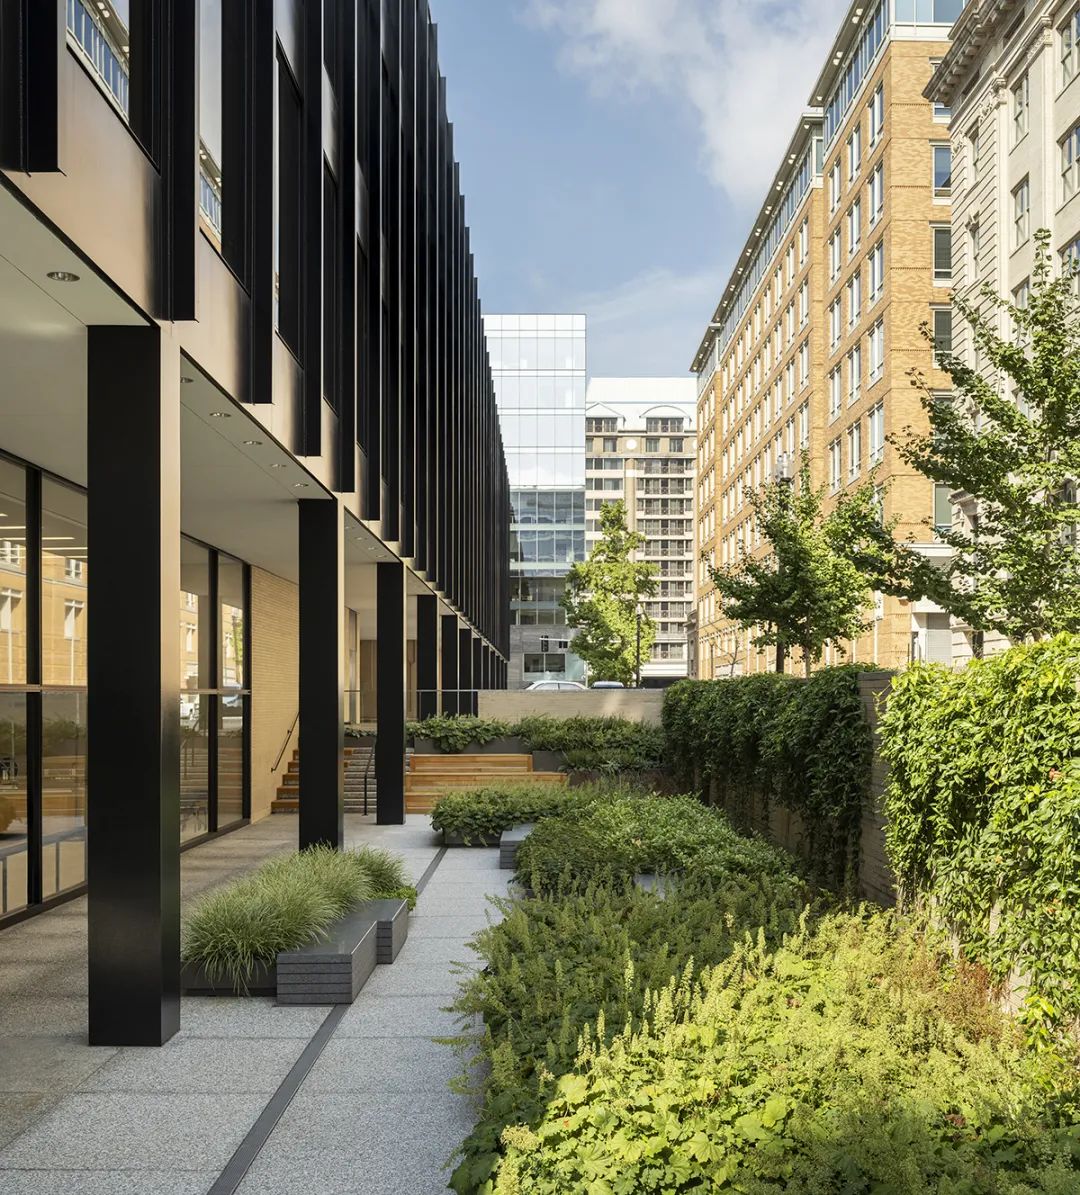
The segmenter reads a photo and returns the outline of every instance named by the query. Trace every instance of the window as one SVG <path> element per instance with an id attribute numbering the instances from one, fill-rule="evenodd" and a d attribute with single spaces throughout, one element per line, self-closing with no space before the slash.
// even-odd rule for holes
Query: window
<path id="1" fill-rule="evenodd" d="M 830 304 L 829 311 L 829 319 L 830 347 L 833 351 L 839 345 L 841 338 L 841 327 L 842 323 L 841 314 L 841 301 L 839 296 Z"/>
<path id="2" fill-rule="evenodd" d="M 937 144 L 932 146 L 933 164 L 933 174 L 934 196 L 940 198 L 950 197 L 952 187 L 951 148 L 949 144 Z"/>
<path id="3" fill-rule="evenodd" d="M 840 489 L 842 478 L 841 440 L 837 438 L 830 443 L 828 450 L 830 489 L 834 492 Z"/>
<path id="4" fill-rule="evenodd" d="M 951 488 L 948 484 L 936 483 L 934 487 L 934 514 L 933 518 L 935 530 L 938 534 L 950 531 L 952 526 L 952 513 Z"/>
<path id="5" fill-rule="evenodd" d="M 799 316 L 800 328 L 805 326 L 808 322 L 809 318 L 809 280 L 805 279 L 800 287 L 799 298 Z"/>
<path id="6" fill-rule="evenodd" d="M 1059 29 L 1061 80 L 1061 87 L 1065 86 L 1076 76 L 1078 68 L 1078 54 L 1080 54 L 1080 9 L 1077 9 Z"/>
<path id="7" fill-rule="evenodd" d="M 800 228 L 799 240 L 800 250 L 800 264 L 804 264 L 807 259 L 809 250 L 809 224 L 808 219 L 804 219 Z"/>
<path id="8" fill-rule="evenodd" d="M 848 398 L 849 404 L 857 401 L 861 393 L 862 371 L 862 354 L 861 345 L 857 344 L 848 352 Z"/>
<path id="9" fill-rule="evenodd" d="M 1080 267 L 1080 238 L 1076 238 L 1060 251 L 1063 276 L 1072 276 L 1074 289 L 1079 289 L 1080 275 L 1078 271 Z"/>
<path id="10" fill-rule="evenodd" d="M 835 418 L 840 412 L 842 405 L 842 386 L 841 367 L 837 366 L 829 372 L 829 413 L 830 419 Z"/>
<path id="11" fill-rule="evenodd" d="M 1026 310 L 1028 306 L 1030 297 L 1030 280 L 1026 279 L 1012 292 L 1012 300 L 1015 307 L 1021 310 Z"/>
<path id="12" fill-rule="evenodd" d="M 871 174 L 868 186 L 869 211 L 868 220 L 870 226 L 875 225 L 883 212 L 884 200 L 884 168 L 883 163 L 879 163 Z"/>
<path id="13" fill-rule="evenodd" d="M 602 441 L 602 452 L 616 452 L 618 449 L 618 441 L 617 437 L 604 437 Z M 645 452 L 652 452 L 659 451 L 659 441 L 654 439 L 646 441 Z"/>
<path id="14" fill-rule="evenodd" d="M 1014 248 L 1019 247 L 1027 241 L 1029 235 L 1030 213 L 1030 189 L 1029 180 L 1026 176 L 1013 191 L 1013 219 L 1014 233 L 1013 240 Z"/>
<path id="15" fill-rule="evenodd" d="M 938 281 L 949 281 L 952 275 L 951 250 L 951 227 L 939 225 L 933 227 L 933 257 L 934 279 Z"/>
<path id="16" fill-rule="evenodd" d="M 933 120 L 946 123 L 951 119 L 951 108 L 947 105 L 937 100 L 933 100 Z M 940 63 L 940 59 L 930 59 L 931 70 L 935 72 Z"/>
<path id="17" fill-rule="evenodd" d="M 805 402 L 799 406 L 798 414 L 799 434 L 799 444 L 801 449 L 808 448 L 810 439 L 809 430 L 809 404 Z"/>
<path id="18" fill-rule="evenodd" d="M 278 210 L 276 252 L 276 267 L 277 327 L 282 340 L 298 357 L 300 345 L 300 247 L 301 243 L 300 228 L 301 196 L 300 175 L 302 137 L 301 98 L 284 58 L 278 54 L 278 96 L 279 102 L 277 170 Z"/>
<path id="19" fill-rule="evenodd" d="M 1029 88 L 1029 78 L 1026 73 L 1013 90 L 1013 144 L 1018 143 L 1026 134 L 1028 130 L 1030 93 Z"/>
<path id="20" fill-rule="evenodd" d="M 848 299 L 848 325 L 851 329 L 856 325 L 861 315 L 861 271 L 856 271 L 849 280 L 847 285 Z"/>
<path id="21" fill-rule="evenodd" d="M 967 134 L 968 148 L 971 160 L 973 177 L 977 176 L 977 170 L 980 159 L 981 143 L 980 125 L 977 119 L 976 121 L 969 129 Z"/>
<path id="22" fill-rule="evenodd" d="M 869 372 L 871 385 L 882 377 L 884 366 L 884 321 L 879 319 L 871 330 L 868 338 L 869 346 Z"/>
<path id="23" fill-rule="evenodd" d="M 839 277 L 842 260 L 842 239 L 841 232 L 838 227 L 829 239 L 830 281 L 834 281 Z"/>
<path id="24" fill-rule="evenodd" d="M 336 181 L 324 159 L 323 200 L 323 293 L 322 327 L 323 335 L 322 368 L 323 395 L 336 413 L 340 410 L 340 398 L 338 384 L 339 281 L 341 254 L 338 247 L 338 205 Z"/>
<path id="25" fill-rule="evenodd" d="M 839 156 L 829 170 L 829 192 L 830 212 L 835 212 L 839 206 L 842 192 L 841 169 L 841 164 Z"/>
<path id="26" fill-rule="evenodd" d="M 875 146 L 883 133 L 884 125 L 884 101 L 883 84 L 879 84 L 868 106 L 870 131 L 869 140 L 871 146 Z"/>
<path id="27" fill-rule="evenodd" d="M 1078 187 L 1078 171 L 1080 171 L 1080 124 L 1076 124 L 1067 134 L 1061 145 L 1061 159 L 1062 201 L 1066 201 L 1076 194 Z"/>
<path id="28" fill-rule="evenodd" d="M 964 0 L 896 0 L 895 10 L 897 23 L 934 23 L 951 25 L 957 20 L 963 7 Z"/>
<path id="29" fill-rule="evenodd" d="M 849 480 L 855 479 L 861 471 L 862 464 L 861 459 L 861 421 L 857 421 L 847 429 L 848 449 L 848 474 Z"/>
<path id="30" fill-rule="evenodd" d="M 592 432 L 613 432 L 617 431 L 617 418 L 594 418 L 587 419 L 587 431 Z"/>
<path id="31" fill-rule="evenodd" d="M 884 405 L 880 401 L 870 411 L 868 417 L 869 439 L 869 463 L 871 467 L 881 462 L 883 458 L 885 441 L 884 425 Z"/>
<path id="32" fill-rule="evenodd" d="M 933 308 L 932 314 L 933 340 L 935 354 L 949 354 L 952 350 L 952 310 L 948 307 Z"/>
<path id="33" fill-rule="evenodd" d="M 860 120 L 853 129 L 848 139 L 847 144 L 849 174 L 848 172 L 849 181 L 853 181 L 857 175 L 861 166 L 862 146 L 862 128 Z"/>
<path id="34" fill-rule="evenodd" d="M 861 238 L 861 202 L 857 198 L 847 212 L 849 256 L 853 256 L 857 252 Z"/>
<path id="35" fill-rule="evenodd" d="M 883 291 L 884 277 L 884 245 L 882 240 L 871 251 L 868 258 L 869 284 L 869 301 L 871 305 L 879 299 Z"/>

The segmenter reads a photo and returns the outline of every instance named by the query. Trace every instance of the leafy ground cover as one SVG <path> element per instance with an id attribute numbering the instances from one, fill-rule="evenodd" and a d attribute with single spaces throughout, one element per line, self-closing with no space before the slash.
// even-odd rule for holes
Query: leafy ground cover
<path id="1" fill-rule="evenodd" d="M 571 787 L 565 784 L 521 783 L 506 781 L 446 792 L 438 797 L 432 809 L 431 818 L 433 828 L 452 836 L 460 836 L 467 845 L 490 845 L 497 842 L 502 832 L 518 824 L 536 822 L 559 815 L 572 808 L 586 805 L 617 790 L 609 781 Z"/>
<path id="2" fill-rule="evenodd" d="M 327 847 L 317 847 L 269 861 L 251 873 L 202 897 L 186 917 L 182 929 L 182 960 L 202 964 L 210 980 L 224 979 L 243 992 L 257 965 L 272 963 L 279 952 L 296 949 L 324 937 L 331 924 L 366 900 L 393 897 L 415 904 L 416 892 L 409 884 L 403 861 L 389 853 L 370 846 L 350 851 L 337 851 Z"/>
<path id="3" fill-rule="evenodd" d="M 1080 1191 L 1080 1086 L 1074 1050 L 1061 1040 L 1032 1051 L 1020 1027 L 998 1009 L 986 970 L 952 955 L 947 943 L 916 923 L 884 911 L 844 911 L 801 879 L 794 858 L 734 832 L 722 814 L 685 798 L 661 798 L 625 790 L 542 822 L 519 851 L 520 875 L 536 895 L 500 902 L 503 921 L 482 931 L 474 942 L 483 965 L 466 978 L 454 1007 L 463 1018 L 482 1017 L 483 1036 L 458 1042 L 473 1064 L 462 1084 L 480 1097 L 480 1119 L 464 1144 L 450 1184 L 459 1195 L 527 1195 L 574 1191 L 597 1195 L 728 1191 L 756 1195 L 1035 1195 Z M 637 890 L 626 876 L 649 865 L 678 877 L 663 897 Z"/>

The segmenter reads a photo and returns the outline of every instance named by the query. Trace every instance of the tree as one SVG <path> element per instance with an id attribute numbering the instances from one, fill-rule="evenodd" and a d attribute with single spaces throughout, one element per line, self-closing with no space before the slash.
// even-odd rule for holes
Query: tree
<path id="1" fill-rule="evenodd" d="M 935 565 L 921 557 L 912 563 L 913 587 L 976 630 L 995 630 L 1016 641 L 1044 638 L 1060 631 L 1080 631 L 1080 558 L 1076 552 L 1077 479 L 1080 474 L 1080 333 L 1075 268 L 1055 278 L 1047 231 L 1039 231 L 1029 300 L 1025 307 L 1010 303 L 984 286 L 981 307 L 957 298 L 953 305 L 968 325 L 985 367 L 981 372 L 950 352 L 938 353 L 939 364 L 952 378 L 953 394 L 942 398 L 916 370 L 911 375 L 929 419 L 929 432 L 893 440 L 902 457 L 926 476 L 972 498 L 976 516 L 971 526 L 938 532 L 952 550 L 949 560 Z M 1003 314 L 1008 336 L 999 333 L 994 312 Z"/>
<path id="2" fill-rule="evenodd" d="M 873 480 L 840 495 L 833 510 L 824 515 L 826 490 L 812 487 L 807 454 L 802 455 L 797 484 L 783 480 L 770 481 L 749 496 L 755 522 L 771 552 L 754 557 L 744 547 L 737 562 L 709 570 L 726 616 L 751 633 L 754 645 L 777 647 L 779 671 L 788 650 L 796 646 L 802 650 L 806 675 L 820 658 L 826 642 L 855 638 L 871 625 L 867 617 L 870 589 L 907 593 L 903 576 L 897 574 L 897 549 L 892 540 L 892 528 L 882 522 L 879 499 Z"/>
<path id="3" fill-rule="evenodd" d="M 628 530 L 624 502 L 603 503 L 600 514 L 601 537 L 586 561 L 573 565 L 568 575 L 563 603 L 569 626 L 577 631 L 570 648 L 581 657 L 598 678 L 617 680 L 628 685 L 633 683 L 642 659 L 647 657 L 655 636 L 655 624 L 641 608 L 641 600 L 656 594 L 657 565 L 632 559 L 632 554 L 645 543 L 644 536 Z"/>

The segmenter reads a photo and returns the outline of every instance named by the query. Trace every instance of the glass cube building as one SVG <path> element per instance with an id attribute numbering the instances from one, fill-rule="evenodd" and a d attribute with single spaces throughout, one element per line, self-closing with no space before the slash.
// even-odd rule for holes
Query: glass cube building
<path id="1" fill-rule="evenodd" d="M 560 603 L 570 565 L 585 558 L 585 420 L 587 353 L 587 318 L 580 314 L 540 315 L 485 315 L 484 324 L 508 471 L 513 511 L 511 530 L 511 631 L 508 686 L 521 689 L 538 680 L 584 680 L 584 664 L 568 649 L 571 636 Z"/>

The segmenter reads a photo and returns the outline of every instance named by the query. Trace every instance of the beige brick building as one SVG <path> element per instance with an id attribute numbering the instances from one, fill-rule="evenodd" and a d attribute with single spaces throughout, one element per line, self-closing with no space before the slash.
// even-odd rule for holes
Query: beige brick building
<path id="1" fill-rule="evenodd" d="M 919 329 L 927 323 L 943 338 L 950 330 L 951 232 L 948 114 L 922 96 L 936 63 L 948 51 L 947 30 L 960 5 L 950 0 L 916 6 L 905 0 L 885 0 L 873 6 L 852 5 L 790 144 L 692 366 L 699 379 L 699 544 L 698 675 L 705 677 L 773 668 L 774 653 L 753 648 L 750 636 L 724 621 L 707 567 L 765 549 L 753 525 L 750 494 L 806 450 L 814 482 L 836 495 L 873 477 L 883 487 L 885 515 L 899 518 L 898 535 L 912 538 L 928 552 L 939 551 L 932 528 L 948 508 L 948 496 L 903 466 L 887 438 L 923 423 L 924 415 L 907 373 L 915 367 L 944 390 L 948 380 L 934 369 L 932 349 Z M 948 617 L 930 602 L 909 603 L 878 595 L 873 602 L 873 628 L 856 642 L 830 646 L 825 657 L 901 665 L 914 655 L 946 659 L 950 653 Z"/>

